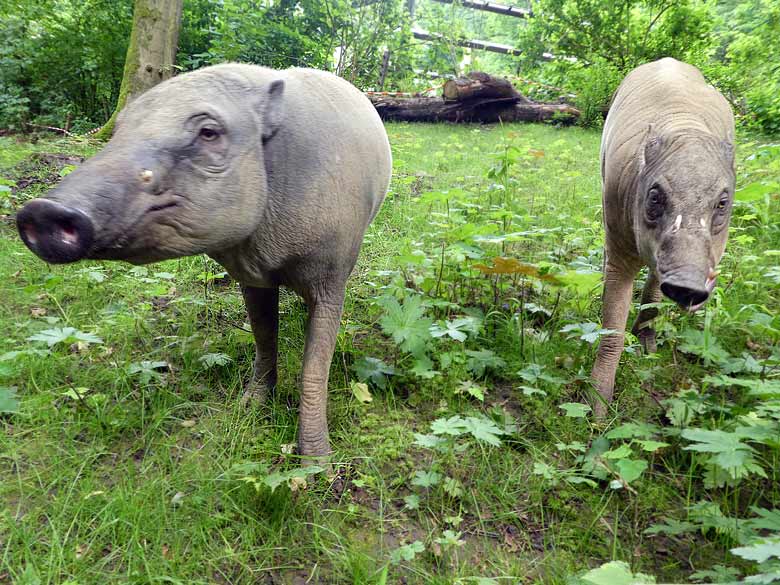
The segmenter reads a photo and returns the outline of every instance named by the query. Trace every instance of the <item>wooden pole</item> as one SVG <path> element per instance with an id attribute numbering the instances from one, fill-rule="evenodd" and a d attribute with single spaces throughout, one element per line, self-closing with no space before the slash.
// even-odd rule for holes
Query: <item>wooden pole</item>
<path id="1" fill-rule="evenodd" d="M 511 46 L 479 40 L 469 40 L 455 39 L 449 41 L 458 46 L 473 48 L 502 54 L 513 55 L 521 55 L 522 51 Z M 416 28 L 412 30 L 413 37 L 420 40 L 433 41 L 448 41 L 443 35 L 432 33 Z M 544 61 L 551 61 L 554 57 L 548 53 L 544 53 L 540 59 Z"/>
<path id="2" fill-rule="evenodd" d="M 531 10 L 520 7 L 501 4 L 484 0 L 433 0 L 437 2 L 450 4 L 455 3 L 467 8 L 485 11 L 520 18 L 528 18 L 532 16 Z"/>

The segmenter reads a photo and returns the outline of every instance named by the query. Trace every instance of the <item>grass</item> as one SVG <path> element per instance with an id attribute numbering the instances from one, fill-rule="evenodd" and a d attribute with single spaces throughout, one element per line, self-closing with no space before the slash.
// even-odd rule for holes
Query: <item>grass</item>
<path id="1" fill-rule="evenodd" d="M 48 267 L 24 248 L 8 219 L 0 223 L 0 326 L 0 386 L 17 388 L 19 412 L 2 415 L 0 441 L 0 583 L 38 584 L 137 583 L 480 583 L 565 583 L 572 576 L 617 559 L 664 582 L 688 580 L 694 572 L 720 565 L 750 572 L 756 569 L 727 551 L 745 541 L 733 531 L 755 508 L 778 508 L 777 442 L 751 443 L 765 476 L 753 471 L 717 486 L 706 477 L 719 471 L 706 452 L 691 452 L 685 430 L 700 427 L 726 432 L 748 423 L 777 432 L 776 395 L 769 393 L 760 404 L 737 387 L 704 382 L 707 374 L 751 375 L 744 352 L 759 365 L 760 380 L 777 380 L 780 296 L 774 268 L 780 243 L 777 195 L 772 191 L 738 206 L 718 293 L 705 315 L 687 316 L 665 303 L 659 323 L 661 350 L 657 356 L 641 357 L 632 338 L 621 364 L 615 416 L 600 424 L 583 413 L 595 345 L 580 339 L 599 318 L 598 274 L 602 241 L 597 131 L 538 126 L 389 125 L 395 160 L 392 190 L 369 233 L 351 284 L 331 374 L 329 416 L 336 474 L 266 487 L 270 474 L 298 469 L 291 447 L 297 432 L 297 386 L 305 322 L 304 306 L 294 294 L 281 295 L 280 385 L 266 407 L 245 409 L 238 402 L 254 354 L 237 285 L 210 259 L 195 257 L 140 268 L 102 262 Z M 0 212 L 9 212 L 63 174 L 61 159 L 35 157 L 36 151 L 91 155 L 95 145 L 48 139 L 33 144 L 0 137 L 0 167 L 6 183 L 25 187 L 0 193 Z M 762 141 L 746 136 L 739 152 L 740 184 L 758 184 L 780 176 L 780 169 Z M 606 436 L 628 420 L 657 425 L 649 434 L 668 446 L 644 451 L 638 440 Z M 370 357 L 395 370 L 367 381 L 372 401 L 364 404 L 352 391 Z M 428 325 L 468 318 L 464 340 L 430 337 Z M 393 342 L 392 306 L 419 347 L 413 352 Z M 489 274 L 495 256 L 516 258 L 533 267 L 508 275 Z M 66 335 L 51 347 L 29 337 L 62 326 L 100 338 Z M 647 534 L 646 529 L 667 519 L 690 522 L 694 529 Z M 720 524 L 695 512 L 699 503 L 715 504 L 725 520 Z M 484 439 L 474 438 L 452 416 L 471 417 Z M 559 288 L 538 276 L 549 273 L 569 283 Z M 639 459 L 647 465 L 636 479 L 630 474 Z M 500 445 L 483 440 L 493 431 Z M 614 453 L 622 443 L 632 455 Z"/>

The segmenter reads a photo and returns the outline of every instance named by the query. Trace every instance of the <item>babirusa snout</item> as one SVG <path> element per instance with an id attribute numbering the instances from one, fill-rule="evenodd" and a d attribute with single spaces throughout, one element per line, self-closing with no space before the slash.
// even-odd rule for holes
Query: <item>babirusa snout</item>
<path id="1" fill-rule="evenodd" d="M 716 275 L 712 255 L 712 244 L 710 234 L 702 229 L 679 229 L 679 222 L 676 222 L 659 247 L 656 263 L 662 293 L 686 310 L 695 311 L 706 302 L 715 286 Z"/>
<path id="2" fill-rule="evenodd" d="M 94 238 L 95 231 L 93 223 L 87 215 L 81 211 L 47 199 L 36 199 L 26 204 L 17 214 L 16 221 L 21 238 L 32 251 L 44 260 L 51 263 L 65 263 L 77 261 L 85 257 L 91 248 Z"/>
<path id="3" fill-rule="evenodd" d="M 687 282 L 674 279 L 668 279 L 660 284 L 662 293 L 682 307 L 689 310 L 700 307 L 708 298 L 710 293 L 702 283 L 691 281 Z"/>

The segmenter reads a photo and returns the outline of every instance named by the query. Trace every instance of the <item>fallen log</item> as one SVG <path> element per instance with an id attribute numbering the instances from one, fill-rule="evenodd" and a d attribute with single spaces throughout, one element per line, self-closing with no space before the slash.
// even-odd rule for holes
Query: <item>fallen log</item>
<path id="1" fill-rule="evenodd" d="M 464 78 L 458 78 L 447 81 L 443 87 L 444 99 L 452 101 L 464 101 L 474 99 L 499 98 L 514 98 L 518 101 L 526 101 L 507 79 L 493 77 L 483 72 L 473 72 Z"/>
<path id="2" fill-rule="evenodd" d="M 382 119 L 390 121 L 429 122 L 475 122 L 486 123 L 524 121 L 542 121 L 557 118 L 564 123 L 574 123 L 581 113 L 575 108 L 566 104 L 541 104 L 528 101 L 520 102 L 515 98 L 496 98 L 461 101 L 448 101 L 441 97 L 396 98 L 377 95 L 369 97 Z"/>

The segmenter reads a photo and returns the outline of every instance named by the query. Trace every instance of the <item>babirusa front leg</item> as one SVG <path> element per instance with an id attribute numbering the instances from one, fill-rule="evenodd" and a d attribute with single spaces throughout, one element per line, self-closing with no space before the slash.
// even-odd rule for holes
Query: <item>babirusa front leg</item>
<path id="1" fill-rule="evenodd" d="M 253 372 L 249 382 L 245 387 L 242 403 L 246 404 L 250 401 L 260 404 L 264 401 L 268 393 L 274 389 L 277 381 L 278 308 L 279 300 L 279 288 L 261 288 L 246 286 L 242 286 L 242 291 L 246 305 L 249 320 L 255 340 L 256 350 Z"/>
<path id="2" fill-rule="evenodd" d="M 305 458 L 304 463 L 312 463 L 327 456 L 330 452 L 327 418 L 328 382 L 330 367 L 336 343 L 343 308 L 344 290 L 342 285 L 336 290 L 320 291 L 315 295 L 306 295 L 306 300 L 309 307 L 309 316 L 303 361 L 302 384 L 299 423 L 299 452 Z"/>
<path id="3" fill-rule="evenodd" d="M 632 329 L 632 333 L 639 339 L 643 349 L 646 354 L 655 353 L 657 348 L 656 341 L 656 334 L 655 330 L 652 326 L 652 321 L 657 317 L 658 311 L 656 306 L 641 308 Z M 659 303 L 662 298 L 659 281 L 655 271 L 651 269 L 644 288 L 641 300 L 642 306 Z"/>
<path id="4" fill-rule="evenodd" d="M 633 283 L 636 272 L 622 267 L 613 265 L 607 259 L 604 272 L 604 288 L 602 314 L 602 328 L 615 331 L 601 338 L 596 359 L 591 376 L 599 395 L 593 401 L 594 414 L 598 417 L 602 417 L 606 414 L 608 405 L 612 401 L 616 372 L 624 345 L 624 333 L 632 297 Z"/>

